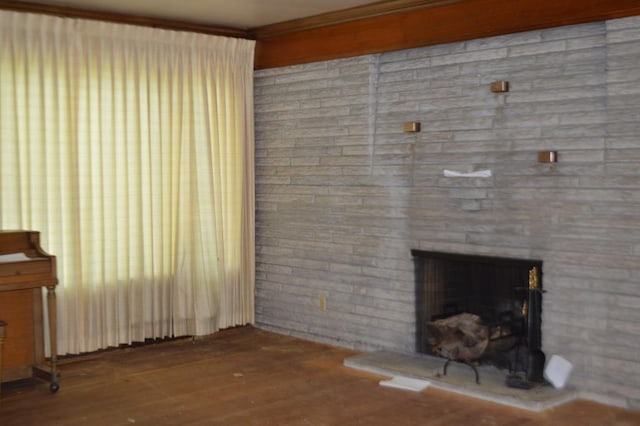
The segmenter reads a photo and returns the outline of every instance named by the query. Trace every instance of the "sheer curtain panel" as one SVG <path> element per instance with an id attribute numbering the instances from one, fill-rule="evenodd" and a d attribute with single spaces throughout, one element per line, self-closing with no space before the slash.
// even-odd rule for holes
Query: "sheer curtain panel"
<path id="1" fill-rule="evenodd" d="M 57 256 L 60 284 L 58 291 L 58 345 L 60 354 L 85 352 L 148 338 L 209 334 L 221 328 L 254 322 L 254 208 L 253 41 L 91 21 L 0 11 L 0 228 L 41 230 L 44 249 Z"/>

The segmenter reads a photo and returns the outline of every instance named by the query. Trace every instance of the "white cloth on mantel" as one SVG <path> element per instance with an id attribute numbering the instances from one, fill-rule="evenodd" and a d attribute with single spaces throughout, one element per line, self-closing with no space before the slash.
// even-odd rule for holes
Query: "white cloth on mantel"
<path id="1" fill-rule="evenodd" d="M 445 177 L 492 177 L 492 172 L 490 169 L 474 171 L 475 172 L 460 172 L 448 170 L 444 169 L 443 173 Z"/>

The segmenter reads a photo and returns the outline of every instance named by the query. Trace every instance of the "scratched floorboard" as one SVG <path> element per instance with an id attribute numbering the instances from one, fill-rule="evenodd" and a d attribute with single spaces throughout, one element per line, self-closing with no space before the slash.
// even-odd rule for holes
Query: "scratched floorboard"
<path id="1" fill-rule="evenodd" d="M 628 426 L 640 424 L 640 413 L 623 410 L 584 401 L 576 401 L 539 414 L 528 412 L 431 389 L 418 393 L 382 387 L 377 384 L 382 377 L 343 367 L 343 360 L 355 352 L 270 333 L 249 326 L 223 331 L 212 337 L 195 341 L 185 340 L 111 351 L 65 361 L 61 366 L 61 390 L 52 396 L 46 384 L 30 383 L 19 386 L 3 386 L 0 402 L 0 425 L 212 425 L 520 425 L 613 425 Z"/>

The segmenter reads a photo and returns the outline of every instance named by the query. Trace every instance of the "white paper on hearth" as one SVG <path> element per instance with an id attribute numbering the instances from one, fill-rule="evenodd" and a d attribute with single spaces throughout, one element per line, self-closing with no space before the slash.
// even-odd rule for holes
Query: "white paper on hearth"
<path id="1" fill-rule="evenodd" d="M 559 389 L 564 388 L 567 381 L 573 368 L 573 364 L 564 358 L 558 355 L 552 355 L 545 368 L 544 372 L 544 376 L 554 387 Z"/>
<path id="2" fill-rule="evenodd" d="M 383 386 L 413 391 L 418 392 L 423 390 L 429 386 L 430 382 L 424 380 L 401 376 L 394 376 L 391 380 L 383 380 L 378 383 Z"/>

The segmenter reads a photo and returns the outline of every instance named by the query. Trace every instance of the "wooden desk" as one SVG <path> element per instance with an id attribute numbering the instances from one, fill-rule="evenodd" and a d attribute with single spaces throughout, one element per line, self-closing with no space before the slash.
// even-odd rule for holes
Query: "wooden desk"
<path id="1" fill-rule="evenodd" d="M 56 341 L 56 301 L 55 290 L 57 283 L 55 256 L 49 255 L 40 247 L 38 231 L 0 231 L 0 320 L 7 322 L 3 358 L 2 381 L 9 381 L 34 376 L 50 381 L 50 390 L 55 393 L 59 388 L 56 361 L 57 348 Z M 42 287 L 47 288 L 47 303 L 51 356 L 47 366 L 44 353 L 44 328 L 42 298 Z"/>

